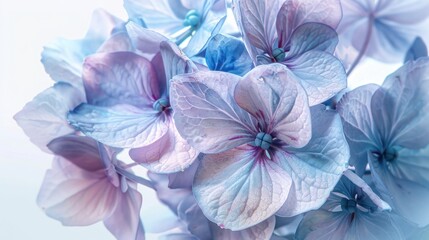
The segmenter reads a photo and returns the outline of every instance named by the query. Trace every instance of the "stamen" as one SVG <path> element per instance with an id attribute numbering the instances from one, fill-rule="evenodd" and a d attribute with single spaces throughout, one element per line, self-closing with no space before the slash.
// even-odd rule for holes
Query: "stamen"
<path id="1" fill-rule="evenodd" d="M 190 10 L 186 15 L 183 24 L 185 26 L 195 27 L 199 25 L 201 18 L 197 11 L 195 10 Z"/>
<path id="2" fill-rule="evenodd" d="M 261 133 L 258 133 L 255 139 L 255 146 L 259 147 L 265 150 L 269 149 L 272 143 L 272 136 L 269 134 L 263 132 L 259 132 Z"/>
<path id="3" fill-rule="evenodd" d="M 353 199 L 347 199 L 343 198 L 342 200 L 341 198 L 341 208 L 344 212 L 345 211 L 349 213 L 353 213 L 356 212 L 357 208 L 357 204 L 355 200 Z"/>
<path id="4" fill-rule="evenodd" d="M 159 99 L 153 103 L 153 109 L 159 112 L 162 112 L 163 111 L 170 106 L 169 101 L 167 98 L 161 98 Z"/>
<path id="5" fill-rule="evenodd" d="M 276 48 L 275 50 L 274 48 L 272 55 L 273 53 L 273 56 L 276 60 L 278 62 L 283 62 L 285 58 L 286 55 L 284 49 L 282 48 Z"/>

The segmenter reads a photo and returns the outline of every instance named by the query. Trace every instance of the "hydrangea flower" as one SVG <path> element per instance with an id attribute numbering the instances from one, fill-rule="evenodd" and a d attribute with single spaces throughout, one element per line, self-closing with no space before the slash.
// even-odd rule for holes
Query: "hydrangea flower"
<path id="1" fill-rule="evenodd" d="M 226 18 L 226 4 L 225 0 L 182 0 L 178 1 L 160 0 L 125 0 L 124 5 L 130 18 L 143 26 L 154 30 L 164 35 L 174 39 L 179 46 L 186 39 L 190 38 L 189 42 L 184 49 L 185 53 L 191 57 L 198 54 L 206 48 L 208 40 L 219 32 Z"/>
<path id="2" fill-rule="evenodd" d="M 81 105 L 68 115 L 68 119 L 72 125 L 85 134 L 109 146 L 124 148 L 136 148 L 130 151 L 130 156 L 136 161 L 153 171 L 166 173 L 183 170 L 192 163 L 198 154 L 178 133 L 172 115 L 168 91 L 170 78 L 177 74 L 192 71 L 196 68 L 174 43 L 164 42 L 160 45 L 165 74 L 162 78 L 158 78 L 158 74 L 151 62 L 136 53 L 130 52 L 119 52 L 95 54 L 87 58 L 84 63 L 83 78 L 88 103 Z"/>
<path id="3" fill-rule="evenodd" d="M 343 18 L 337 30 L 340 38 L 340 49 L 349 48 L 351 45 L 358 53 L 356 58 L 348 70 L 349 74 L 354 68 L 363 56 L 367 56 L 383 62 L 395 62 L 402 61 L 405 54 L 418 33 L 423 31 L 423 27 L 417 28 L 416 26 L 428 17 L 429 2 L 417 0 L 408 1 L 394 0 L 342 0 L 341 4 L 343 12 Z M 343 58 L 350 50 L 338 53 Z"/>
<path id="4" fill-rule="evenodd" d="M 389 205 L 378 197 L 365 182 L 356 175 L 351 172 L 345 172 L 350 178 L 343 176 L 334 189 L 325 204 L 318 210 L 307 213 L 298 228 L 295 237 L 298 239 L 304 239 L 308 240 L 315 239 L 355 239 L 376 240 L 383 239 L 400 240 L 405 239 L 412 229 L 411 225 L 405 221 L 399 216 L 391 212 Z"/>
<path id="5" fill-rule="evenodd" d="M 351 157 L 350 163 L 355 166 L 358 174 L 362 175 L 368 162 L 377 188 L 381 193 L 386 195 L 385 199 L 392 207 L 396 211 L 410 220 L 422 226 L 429 224 L 429 207 L 427 203 L 429 199 L 429 179 L 426 171 L 429 167 L 429 129 L 426 125 L 429 121 L 429 58 L 421 58 L 416 61 L 410 61 L 387 78 L 381 87 L 374 85 L 366 85 L 349 92 L 341 99 L 337 109 L 343 120 L 345 134 L 350 145 Z"/>
<path id="6" fill-rule="evenodd" d="M 137 240 L 144 239 L 144 231 L 139 215 L 142 198 L 136 188 L 136 184 L 127 178 L 126 170 L 121 171 L 124 175 L 117 172 L 121 164 L 115 157 L 115 152 L 87 137 L 69 135 L 58 138 L 49 143 L 48 147 L 56 155 L 51 169 L 47 171 L 38 196 L 37 202 L 47 215 L 59 221 L 66 226 L 87 226 L 102 221 L 106 227 L 117 239 L 124 240 L 133 239 Z"/>
<path id="7" fill-rule="evenodd" d="M 256 65 L 277 62 L 284 64 L 299 78 L 308 95 L 310 106 L 323 102 L 333 96 L 346 87 L 346 74 L 340 61 L 332 55 L 338 42 L 338 38 L 335 29 L 341 18 L 341 8 L 339 0 L 320 1 L 308 0 L 303 1 L 293 0 L 236 0 L 234 8 L 235 16 L 242 31 L 244 41 L 248 50 Z"/>
<path id="8" fill-rule="evenodd" d="M 191 190 L 192 184 L 181 186 L 184 188 L 175 189 L 171 189 L 171 178 L 164 175 L 149 173 L 149 177 L 153 181 L 159 200 L 168 205 L 173 212 L 177 215 L 178 221 L 171 228 L 175 229 L 174 233 L 170 233 L 160 237 L 160 239 L 198 239 L 202 240 L 219 239 L 225 240 L 248 239 L 255 239 L 266 240 L 271 239 L 275 224 L 275 217 L 272 217 L 252 227 L 239 231 L 233 231 L 221 228 L 207 219 L 204 215 L 194 198 Z M 188 168 L 185 172 L 194 177 L 194 170 Z M 197 167 L 198 167 L 198 164 L 193 164 Z M 170 196 L 176 196 L 173 198 Z"/>
<path id="9" fill-rule="evenodd" d="M 193 147 L 206 154 L 200 164 L 193 183 L 193 192 L 200 207 L 207 218 L 222 227 L 236 231 L 250 227 L 267 219 L 276 213 L 286 216 L 292 216 L 320 207 L 326 199 L 343 171 L 349 156 L 347 144 L 343 134 L 340 120 L 334 112 L 325 110 L 323 106 L 316 106 L 310 111 L 305 91 L 289 70 L 282 64 L 271 64 L 256 67 L 242 78 L 236 75 L 222 72 L 199 72 L 177 76 L 173 79 L 170 93 L 172 106 L 175 111 L 174 118 L 179 132 Z M 311 121 L 317 122 L 312 128 Z"/>

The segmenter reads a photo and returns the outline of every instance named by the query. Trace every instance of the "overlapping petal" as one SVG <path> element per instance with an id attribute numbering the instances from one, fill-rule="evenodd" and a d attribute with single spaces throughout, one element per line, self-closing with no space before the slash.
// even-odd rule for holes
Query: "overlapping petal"
<path id="1" fill-rule="evenodd" d="M 96 52 L 103 42 L 113 34 L 121 29 L 123 22 L 117 18 L 102 10 L 96 10 L 93 14 L 90 27 L 84 39 L 78 40 L 72 40 L 60 39 L 44 47 L 41 60 L 45 68 L 45 70 L 51 77 L 55 81 L 63 81 L 75 85 L 73 86 L 81 87 L 81 74 L 82 64 L 85 57 Z"/>
<path id="2" fill-rule="evenodd" d="M 312 108 L 311 111 L 313 126 L 312 138 L 306 146 L 298 149 L 290 147 L 285 147 L 285 152 L 279 151 L 279 163 L 283 169 L 291 175 L 292 181 L 292 186 L 287 200 L 283 206 L 277 214 L 281 216 L 293 216 L 311 210 L 318 209 L 326 200 L 345 169 L 350 155 L 348 146 L 342 128 L 341 119 L 334 111 L 328 110 L 321 104 Z"/>
<path id="3" fill-rule="evenodd" d="M 198 152 L 188 144 L 186 140 L 181 137 L 176 128 L 172 119 L 168 124 L 168 131 L 156 141 L 149 145 L 142 147 L 130 150 L 130 157 L 134 160 L 153 172 L 160 173 L 170 173 L 182 171 L 191 165 L 198 156 Z"/>
<path id="4" fill-rule="evenodd" d="M 170 91 L 170 99 L 174 112 L 174 119 L 178 130 L 182 137 L 187 140 L 189 144 L 204 153 L 215 153 L 225 151 L 254 140 L 253 131 L 253 119 L 234 102 L 233 95 L 234 89 L 240 78 L 236 75 L 222 72 L 200 72 L 177 76 L 173 78 Z"/>
<path id="5" fill-rule="evenodd" d="M 70 124 L 83 133 L 109 146 L 124 148 L 135 148 L 150 145 L 168 132 L 168 118 L 165 113 L 159 113 L 152 109 L 145 108 L 141 109 L 128 105 L 117 105 L 113 107 L 102 107 L 86 104 L 82 104 L 69 113 L 68 118 Z"/>
<path id="6" fill-rule="evenodd" d="M 315 51 L 309 51 L 291 59 L 287 59 L 284 63 L 301 81 L 301 83 L 308 95 L 309 101 L 309 105 L 312 106 L 323 102 L 332 97 L 346 87 L 347 83 L 347 77 L 343 66 L 339 60 L 330 54 L 322 51 Z"/>
<path id="7" fill-rule="evenodd" d="M 339 23 L 342 17 L 341 5 L 339 0 L 290 0 L 285 0 L 277 14 L 276 23 L 277 32 L 279 36 L 279 47 L 285 47 L 287 42 L 291 37 L 294 30 L 304 23 L 312 22 L 323 23 L 335 29 Z"/>
<path id="8" fill-rule="evenodd" d="M 252 146 L 243 146 L 220 154 L 206 155 L 200 165 L 194 180 L 193 191 L 199 205 L 208 219 L 227 229 L 235 230 L 241 230 L 263 221 L 271 216 L 281 207 L 288 196 L 292 182 L 289 174 L 282 169 L 278 162 L 274 161 L 266 161 L 259 159 L 255 152 L 251 150 Z"/>
<path id="9" fill-rule="evenodd" d="M 375 92 L 371 103 L 372 115 L 375 120 L 375 125 L 386 141 L 386 147 L 390 145 L 392 146 L 397 145 L 411 149 L 418 149 L 429 145 L 429 129 L 426 124 L 429 120 L 429 58 L 422 58 L 414 62 L 410 62 L 402 67 L 394 73 L 387 77 L 381 88 Z"/>
<path id="10" fill-rule="evenodd" d="M 376 149 L 379 144 L 381 144 L 381 139 L 375 128 L 371 108 L 371 100 L 373 95 L 380 86 L 373 84 L 365 85 L 345 94 L 341 99 L 337 106 L 337 110 L 341 117 L 343 122 L 344 132 L 351 150 L 350 160 L 350 164 L 354 166 L 358 175 L 361 176 L 364 174 L 366 166 L 368 162 L 367 160 L 368 152 Z"/>
<path id="11" fill-rule="evenodd" d="M 228 36 L 220 34 L 216 34 L 209 42 L 206 52 L 205 58 L 208 66 L 210 70 L 221 71 L 233 73 L 242 76 L 252 69 L 253 65 L 252 61 L 249 55 L 246 50 L 244 43 L 238 39 Z"/>
<path id="12" fill-rule="evenodd" d="M 139 107 L 146 106 L 152 106 L 153 102 L 158 99 L 161 95 L 159 84 L 156 74 L 150 62 L 134 53 L 130 52 L 116 52 L 112 53 L 102 53 L 93 55 L 85 60 L 83 72 L 83 77 L 87 100 L 89 104 L 108 106 L 116 104 L 128 104 Z"/>
<path id="13" fill-rule="evenodd" d="M 83 91 L 67 83 L 59 82 L 52 87 L 47 89 L 35 97 L 31 102 L 27 103 L 21 111 L 17 113 L 14 117 L 18 124 L 33 143 L 43 150 L 49 152 L 47 145 L 50 141 L 58 137 L 73 133 L 76 131 L 68 124 L 67 117 L 67 113 L 86 100 Z"/>
<path id="14" fill-rule="evenodd" d="M 289 70 L 284 65 L 278 64 L 272 64 L 268 65 L 263 65 L 259 66 L 247 74 L 240 80 L 235 88 L 234 97 L 238 105 L 256 118 L 261 129 L 269 134 L 274 133 L 275 136 L 287 144 L 294 147 L 302 147 L 306 145 L 311 137 L 311 123 L 307 97 L 305 91 Z"/>

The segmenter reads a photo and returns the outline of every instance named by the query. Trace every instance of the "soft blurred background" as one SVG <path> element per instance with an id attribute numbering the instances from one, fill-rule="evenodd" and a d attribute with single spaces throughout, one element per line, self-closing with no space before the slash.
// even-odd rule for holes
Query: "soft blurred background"
<path id="1" fill-rule="evenodd" d="M 43 45 L 60 37 L 75 39 L 83 37 L 88 27 L 92 11 L 97 8 L 103 8 L 121 18 L 126 20 L 126 14 L 122 6 L 122 0 L 93 0 L 89 1 L 79 0 L 70 1 L 66 0 L 11 1 L 0 0 L 0 193 L 0 239 L 59 239 L 63 240 L 72 239 L 114 239 L 101 223 L 86 227 L 64 227 L 58 222 L 47 217 L 35 202 L 39 188 L 46 170 L 50 167 L 52 157 L 40 150 L 30 142 L 12 118 L 24 105 L 40 92 L 53 84 L 40 62 L 40 55 Z M 350 79 L 349 86 L 353 88 L 368 82 L 382 83 L 386 75 L 394 71 L 399 65 L 386 65 L 370 60 L 366 60 L 355 70 Z M 153 192 L 146 190 L 142 193 L 144 198 L 142 216 L 145 228 L 149 231 L 161 224 L 168 215 L 168 210 L 157 202 Z M 148 239 L 156 239 L 156 235 L 149 234 Z"/>

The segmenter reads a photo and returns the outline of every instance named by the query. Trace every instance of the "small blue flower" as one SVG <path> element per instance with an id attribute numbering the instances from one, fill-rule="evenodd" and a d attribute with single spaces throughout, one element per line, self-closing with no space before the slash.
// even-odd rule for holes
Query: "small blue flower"
<path id="1" fill-rule="evenodd" d="M 235 0 L 234 14 L 241 29 L 244 41 L 251 57 L 256 65 L 278 62 L 287 66 L 299 79 L 308 95 L 310 106 L 324 102 L 346 87 L 346 73 L 340 61 L 332 55 L 338 42 L 338 38 L 335 29 L 341 18 L 341 8 L 339 0 L 320 1 L 308 0 L 303 1 L 293 0 L 282 1 L 278 0 Z"/>
<path id="2" fill-rule="evenodd" d="M 368 163 L 377 188 L 394 210 L 408 219 L 422 226 L 429 224 L 429 176 L 426 172 L 429 168 L 429 130 L 428 126 L 429 118 L 429 58 L 424 57 L 414 61 L 410 61 L 394 73 L 388 76 L 381 87 L 374 85 L 366 85 L 349 92 L 342 98 L 337 107 L 338 111 L 342 118 L 344 127 L 344 131 L 350 146 L 351 156 L 350 163 L 355 166 L 358 174 L 362 176 Z"/>
<path id="3" fill-rule="evenodd" d="M 334 189 L 325 204 L 318 210 L 307 213 L 300 224 L 295 235 L 296 239 L 304 239 L 308 240 L 319 239 L 344 239 L 367 240 L 377 240 L 381 239 L 398 240 L 405 239 L 410 232 L 406 232 L 412 230 L 412 226 L 399 216 L 389 211 L 390 209 L 387 204 L 378 197 L 364 181 L 351 172 L 346 175 L 354 175 L 351 177 L 352 181 L 347 177 L 343 176 Z"/>

